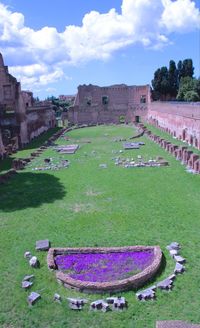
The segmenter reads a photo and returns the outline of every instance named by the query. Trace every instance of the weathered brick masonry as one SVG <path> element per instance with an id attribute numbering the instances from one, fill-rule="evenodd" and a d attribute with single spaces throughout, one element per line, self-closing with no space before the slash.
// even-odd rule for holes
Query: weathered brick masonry
<path id="1" fill-rule="evenodd" d="M 124 84 L 107 87 L 101 87 L 89 84 L 91 85 L 83 85 L 78 87 L 78 92 L 75 101 L 74 106 L 71 107 L 68 113 L 68 119 L 71 124 L 85 124 L 118 123 L 122 120 L 128 122 L 137 121 L 141 116 L 144 117 L 147 113 L 147 104 L 150 100 L 150 88 L 148 85 L 142 86 L 128 86 Z"/>
<path id="2" fill-rule="evenodd" d="M 200 103 L 189 103 L 167 102 L 152 102 L 148 104 L 148 121 L 156 126 L 169 133 L 173 136 L 188 143 L 189 144 L 199 149 L 200 149 Z"/>
<path id="3" fill-rule="evenodd" d="M 22 91 L 20 83 L 8 72 L 8 67 L 4 65 L 3 57 L 0 52 L 0 158 L 17 150 L 21 146 L 25 145 L 33 138 L 41 134 L 41 133 L 54 126 L 56 122 L 54 112 L 49 104 L 44 104 L 38 103 L 37 106 L 34 102 L 32 92 L 26 91 Z"/>

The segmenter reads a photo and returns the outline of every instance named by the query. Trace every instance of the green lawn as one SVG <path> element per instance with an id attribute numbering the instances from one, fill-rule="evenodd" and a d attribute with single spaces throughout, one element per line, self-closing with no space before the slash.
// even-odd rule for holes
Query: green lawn
<path id="1" fill-rule="evenodd" d="M 183 320 L 200 324 L 200 300 L 199 296 L 200 286 L 200 255 L 198 247 L 200 236 L 200 176 L 187 173 L 182 165 L 156 144 L 143 137 L 137 141 L 144 141 L 146 145 L 139 150 L 131 150 L 121 154 L 115 154 L 111 151 L 123 150 L 121 142 L 113 142 L 114 137 L 129 137 L 137 132 L 130 126 L 101 126 L 76 130 L 69 133 L 70 141 L 58 140 L 59 144 L 79 142 L 80 148 L 75 155 L 65 155 L 70 161 L 69 168 L 58 171 L 35 172 L 29 167 L 12 178 L 7 185 L 0 185 L 0 239 L 1 243 L 0 316 L 0 326 L 4 328 L 50 328 L 72 327 L 77 328 L 117 328 L 155 328 L 156 320 Z M 68 308 L 66 297 L 84 296 L 90 301 L 105 297 L 109 295 L 84 295 L 60 286 L 55 279 L 55 273 L 48 271 L 45 252 L 36 253 L 42 265 L 40 269 L 31 269 L 22 254 L 28 250 L 35 254 L 35 241 L 47 238 L 51 240 L 53 247 L 110 246 L 143 245 L 160 245 L 164 254 L 163 271 L 155 278 L 154 283 L 166 277 L 173 271 L 174 263 L 165 247 L 172 241 L 178 241 L 182 246 L 181 255 L 187 259 L 186 272 L 177 278 L 173 291 L 169 293 L 158 291 L 156 300 L 142 303 L 136 300 L 134 291 L 121 293 L 127 299 L 129 307 L 125 312 L 91 313 L 87 304 L 82 312 L 74 312 Z M 135 158 L 140 154 L 146 158 L 162 156 L 171 163 L 169 167 L 139 168 L 124 168 L 115 166 L 112 158 L 119 156 Z M 35 280 L 31 291 L 40 291 L 42 299 L 30 309 L 27 304 L 27 292 L 21 289 L 21 281 L 24 275 L 35 273 Z M 16 157 L 27 156 L 43 141 L 38 139 L 37 143 L 18 153 Z M 36 167 L 43 157 L 54 157 L 59 155 L 49 148 L 42 156 L 40 160 L 36 159 Z M 53 296 L 56 291 L 64 298 L 61 305 L 53 302 Z M 107 169 L 98 168 L 101 163 L 107 163 Z M 85 143 L 88 138 L 92 143 Z M 5 170 L 6 165 L 1 163 Z"/>

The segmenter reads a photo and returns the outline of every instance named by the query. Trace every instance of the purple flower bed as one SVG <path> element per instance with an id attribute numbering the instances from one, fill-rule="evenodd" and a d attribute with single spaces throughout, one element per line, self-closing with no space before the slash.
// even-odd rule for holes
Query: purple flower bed
<path id="1" fill-rule="evenodd" d="M 89 253 L 69 254 L 57 255 L 55 258 L 55 262 L 59 270 L 67 273 L 71 278 L 76 279 L 83 281 L 98 282 L 109 282 L 115 280 L 120 280 L 125 279 L 133 275 L 142 271 L 153 262 L 154 254 L 152 250 L 144 250 L 146 251 L 121 252 L 99 253 Z"/>

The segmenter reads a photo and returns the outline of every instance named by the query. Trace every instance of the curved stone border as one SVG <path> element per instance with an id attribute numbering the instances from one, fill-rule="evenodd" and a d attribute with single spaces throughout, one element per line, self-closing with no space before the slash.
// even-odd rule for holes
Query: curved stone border
<path id="1" fill-rule="evenodd" d="M 161 264 L 162 256 L 162 252 L 159 246 L 129 246 L 125 247 L 116 247 L 108 248 L 110 247 L 96 248 L 50 248 L 48 252 L 47 258 L 47 262 L 49 269 L 58 270 L 54 260 L 55 256 L 67 253 L 103 253 L 118 252 L 133 251 L 154 250 L 154 258 L 153 263 L 141 272 L 133 276 L 126 279 L 121 280 L 117 280 L 109 282 L 85 282 L 71 278 L 69 275 L 60 271 L 56 271 L 56 275 L 58 282 L 62 284 L 67 288 L 71 288 L 75 289 L 79 291 L 97 293 L 117 291 L 121 291 L 140 287 L 146 282 L 150 280 L 157 272 Z"/>

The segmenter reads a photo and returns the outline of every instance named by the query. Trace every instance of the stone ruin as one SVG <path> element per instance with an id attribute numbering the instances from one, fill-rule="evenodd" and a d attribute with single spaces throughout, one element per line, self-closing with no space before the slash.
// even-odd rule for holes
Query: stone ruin
<path id="1" fill-rule="evenodd" d="M 189 150 L 187 146 L 179 146 L 153 133 L 149 130 L 142 124 L 140 124 L 140 128 L 142 128 L 146 136 L 152 141 L 156 143 L 172 155 L 184 165 L 185 165 L 188 171 L 193 173 L 200 174 L 200 156 L 197 154 L 193 153 L 193 151 Z"/>

